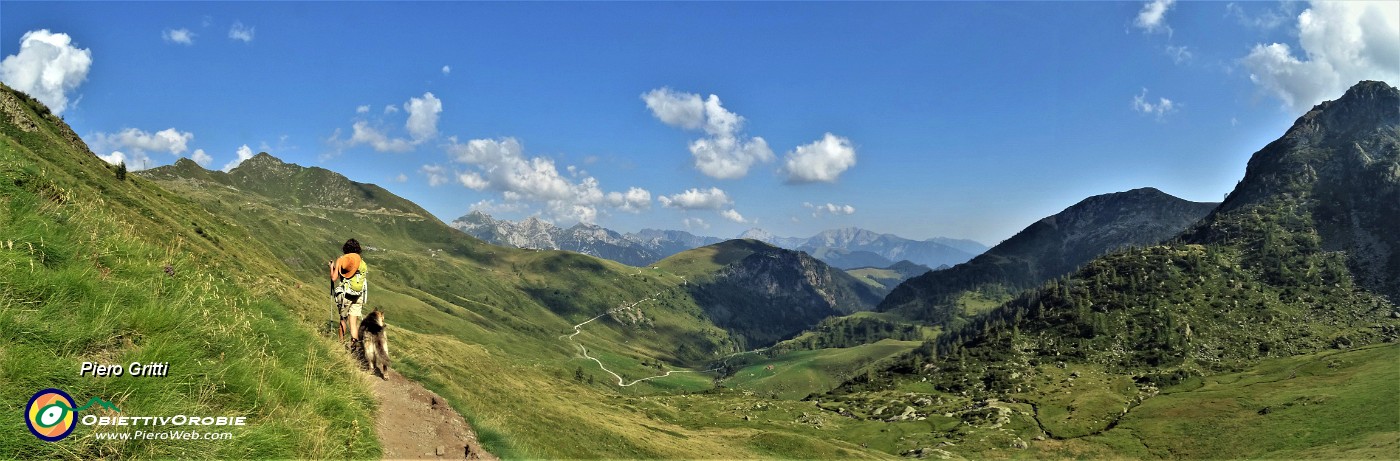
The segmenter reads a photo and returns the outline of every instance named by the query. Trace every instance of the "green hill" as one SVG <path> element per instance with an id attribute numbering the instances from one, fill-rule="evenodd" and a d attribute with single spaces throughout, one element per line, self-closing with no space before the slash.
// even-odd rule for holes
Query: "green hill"
<path id="1" fill-rule="evenodd" d="M 1400 112 L 1400 90 L 1378 82 L 1362 82 L 1338 100 L 1319 105 L 1303 117 L 1282 137 L 1254 155 L 1243 181 L 1217 211 L 1169 244 L 1125 251 L 1098 258 L 1072 274 L 1022 294 L 958 330 L 946 333 L 880 374 L 856 378 L 838 392 L 854 395 L 918 383 L 953 398 L 954 405 L 995 400 L 1025 404 L 1046 438 L 1075 439 L 1105 433 L 1165 390 L 1225 373 L 1259 369 L 1261 361 L 1400 340 L 1400 323 L 1393 303 L 1381 295 L 1389 284 L 1368 282 L 1389 255 L 1378 258 L 1364 242 L 1388 238 L 1400 213 L 1400 200 L 1388 200 L 1400 186 Z M 1326 406 L 1312 423 L 1353 445 L 1378 436 L 1393 448 L 1394 414 L 1386 411 L 1352 414 Z M 1400 396 L 1391 389 L 1371 398 L 1387 409 L 1400 405 Z M 1340 454 L 1305 444 L 1291 446 L 1292 453 Z M 1394 367 L 1394 347 L 1386 347 L 1390 360 L 1368 360 L 1366 367 Z M 1157 407 L 1160 415 L 1199 414 L 1171 406 Z M 1268 441 L 1251 441 L 1241 455 L 1260 452 Z M 1228 419 L 1212 419 L 1193 427 L 1221 427 Z M 1339 394 L 1334 404 L 1347 404 L 1360 396 Z M 1355 217 L 1348 226 L 1333 219 L 1337 215 Z M 1386 272 L 1379 279 L 1400 279 L 1400 272 Z M 1347 233 L 1325 230 L 1330 226 L 1347 228 Z M 1381 370 L 1359 370 L 1371 377 Z M 1155 427 L 1175 423 L 1148 421 Z"/>
<path id="2" fill-rule="evenodd" d="M 95 408 L 79 412 L 85 416 L 156 416 L 195 415 L 247 417 L 247 426 L 232 427 L 230 441 L 97 440 L 94 427 L 81 425 L 62 443 L 43 442 L 31 435 L 20 417 L 0 418 L 0 458 L 335 458 L 379 456 L 380 450 L 373 433 L 373 403 L 367 387 L 332 340 L 314 333 L 319 324 L 318 293 L 297 290 L 297 276 L 233 220 L 207 213 L 187 200 L 133 174 L 119 179 L 116 169 L 97 159 L 63 121 L 28 96 L 0 85 L 0 269 L 0 383 L 0 402 L 16 416 L 34 392 L 53 386 L 67 392 L 80 404 L 94 397 L 110 401 L 120 412 Z M 169 362 L 168 377 L 146 377 L 78 377 L 79 366 L 86 361 L 126 366 L 132 362 Z"/>
<path id="3" fill-rule="evenodd" d="M 790 337 L 828 317 L 871 310 L 879 300 L 879 291 L 805 253 L 778 248 L 751 238 L 723 242 L 676 254 L 657 263 L 657 267 L 688 277 L 687 290 L 714 323 L 728 330 L 751 347 L 766 346 Z"/>
<path id="4" fill-rule="evenodd" d="M 885 268 L 865 267 L 845 270 L 846 272 L 871 286 L 887 292 L 907 280 L 924 274 L 934 269 L 922 265 L 913 263 L 907 260 L 902 260 Z"/>
<path id="5" fill-rule="evenodd" d="M 1056 214 L 1040 220 L 970 261 L 945 270 L 933 271 L 908 280 L 896 287 L 881 303 L 878 310 L 949 327 L 959 327 L 966 321 L 1007 300 L 1020 291 L 1034 287 L 1050 279 L 1068 274 L 1092 259 L 1123 248 L 1152 245 L 1175 236 L 1205 216 L 1217 204 L 1189 202 L 1151 188 L 1140 189 L 1090 197 Z"/>
<path id="6" fill-rule="evenodd" d="M 506 456 L 549 457 L 605 456 L 648 457 L 687 457 L 695 448 L 635 437 L 636 424 L 616 424 L 621 414 L 604 403 L 618 392 L 640 394 L 706 389 L 712 384 L 700 374 L 680 375 L 620 389 L 609 384 L 617 379 L 581 354 L 580 345 L 628 381 L 656 375 L 672 369 L 698 371 L 722 355 L 739 351 L 728 332 L 714 326 L 685 290 L 682 278 L 664 271 L 636 268 L 570 252 L 524 250 L 492 246 L 451 228 L 409 202 L 388 193 L 372 185 L 356 183 L 332 172 L 285 163 L 267 155 L 258 155 L 228 173 L 181 171 L 177 165 L 141 172 L 213 213 L 241 224 L 297 273 L 306 290 L 324 296 L 323 272 L 345 238 L 356 237 L 367 249 L 364 256 L 373 269 L 370 305 L 384 310 L 396 332 L 394 339 L 399 371 L 445 396 L 489 438 L 485 444 L 489 451 Z M 317 199 L 338 196 L 306 181 L 322 182 L 351 191 L 354 202 Z M 552 398 L 570 394 L 586 404 L 566 411 Z M 282 199 L 290 191 L 313 191 L 297 202 Z M 577 325 L 597 316 L 576 338 L 565 339 Z M 617 442 L 603 445 L 589 443 L 600 438 Z M 561 436 L 558 424 L 571 428 Z"/>

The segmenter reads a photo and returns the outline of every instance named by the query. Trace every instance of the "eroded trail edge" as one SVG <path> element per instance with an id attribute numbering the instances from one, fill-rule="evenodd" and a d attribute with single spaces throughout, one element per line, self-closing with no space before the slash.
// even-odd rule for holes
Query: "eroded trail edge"
<path id="1" fill-rule="evenodd" d="M 444 399 L 415 381 L 408 379 L 391 369 L 383 379 L 368 373 L 372 391 L 380 407 L 375 422 L 375 430 L 381 444 L 383 459 L 452 459 L 497 460 L 495 456 L 487 452 L 480 446 L 475 432 L 460 414 L 453 409 Z"/>

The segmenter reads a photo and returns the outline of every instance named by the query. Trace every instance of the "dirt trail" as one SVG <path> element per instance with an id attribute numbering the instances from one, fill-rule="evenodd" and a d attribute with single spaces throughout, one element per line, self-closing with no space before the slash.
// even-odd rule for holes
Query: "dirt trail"
<path id="1" fill-rule="evenodd" d="M 388 380 L 366 373 L 379 406 L 379 413 L 375 426 L 383 451 L 383 459 L 453 459 L 498 460 L 495 456 L 484 451 L 477 441 L 476 434 L 460 415 L 448 405 L 445 399 L 426 389 L 416 382 L 408 379 L 391 369 L 387 374 Z"/>

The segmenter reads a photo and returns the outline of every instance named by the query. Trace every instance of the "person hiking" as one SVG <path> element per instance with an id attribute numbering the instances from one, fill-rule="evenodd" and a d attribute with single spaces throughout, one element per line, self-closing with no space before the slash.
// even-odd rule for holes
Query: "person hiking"
<path id="1" fill-rule="evenodd" d="M 359 345 L 359 324 L 363 314 L 363 307 L 367 299 L 368 284 L 367 279 L 368 268 L 361 256 L 361 247 L 358 241 L 352 238 L 346 241 L 342 248 L 344 254 L 330 264 L 331 294 L 336 304 L 340 322 L 340 341 L 344 344 L 347 328 L 350 334 L 350 342 L 345 345 L 353 352 Z"/>

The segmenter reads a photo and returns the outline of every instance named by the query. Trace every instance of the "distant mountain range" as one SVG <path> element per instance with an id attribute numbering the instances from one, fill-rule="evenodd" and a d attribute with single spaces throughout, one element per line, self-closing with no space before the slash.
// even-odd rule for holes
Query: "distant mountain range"
<path id="1" fill-rule="evenodd" d="M 450 226 L 492 244 L 530 249 L 566 250 L 611 260 L 634 266 L 647 266 L 668 256 L 691 249 L 721 242 L 719 238 L 698 236 L 682 231 L 645 229 L 637 233 L 624 234 L 592 224 L 580 223 L 565 229 L 533 216 L 520 221 L 499 220 L 479 211 L 474 211 L 451 222 Z"/>
<path id="2" fill-rule="evenodd" d="M 808 238 L 779 237 L 757 227 L 743 233 L 738 237 L 763 241 L 779 247 L 806 252 L 838 268 L 849 269 L 868 267 L 882 268 L 889 267 L 902 260 L 931 267 L 946 265 L 952 266 L 969 260 L 987 250 L 986 246 L 972 240 L 937 237 L 921 241 L 908 239 L 891 234 L 883 234 L 855 227 L 827 230 Z"/>
<path id="3" fill-rule="evenodd" d="M 499 220 L 477 210 L 452 221 L 451 226 L 490 243 L 520 248 L 566 250 L 612 260 L 634 266 L 645 266 L 680 252 L 721 242 L 721 238 L 695 235 L 685 231 L 647 229 L 634 233 L 621 233 L 592 224 L 577 224 L 566 229 L 532 216 L 521 221 Z M 889 267 L 902 260 L 930 267 L 962 263 L 985 251 L 986 247 L 975 241 L 943 238 L 915 241 L 892 235 L 852 227 L 824 231 L 810 238 L 778 237 L 760 229 L 750 229 L 737 238 L 758 240 L 781 248 L 802 251 L 835 267 L 843 269 Z"/>

